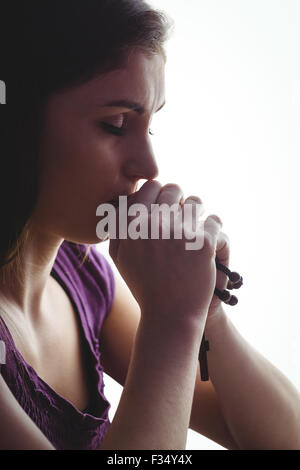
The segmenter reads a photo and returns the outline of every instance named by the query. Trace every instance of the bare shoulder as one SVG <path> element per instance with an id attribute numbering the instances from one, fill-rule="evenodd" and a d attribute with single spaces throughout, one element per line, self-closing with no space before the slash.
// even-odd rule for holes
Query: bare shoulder
<path id="1" fill-rule="evenodd" d="M 134 342 L 136 333 L 140 319 L 141 312 L 138 304 L 123 279 L 118 274 L 114 273 L 115 283 L 115 295 L 111 310 L 106 317 L 101 330 L 100 338 L 101 358 L 104 371 L 120 384 L 124 386 L 125 381 L 129 365 L 131 352 Z"/>

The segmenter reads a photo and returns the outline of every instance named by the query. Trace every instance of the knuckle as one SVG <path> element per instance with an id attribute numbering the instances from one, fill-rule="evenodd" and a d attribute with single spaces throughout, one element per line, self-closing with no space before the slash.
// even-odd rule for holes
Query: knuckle
<path id="1" fill-rule="evenodd" d="M 148 183 L 155 187 L 155 186 L 159 189 L 163 188 L 162 187 L 161 183 L 159 181 L 155 180 L 148 180 Z"/>
<path id="2" fill-rule="evenodd" d="M 189 200 L 195 201 L 197 203 L 202 204 L 203 202 L 201 198 L 197 196 L 191 195 L 192 196 L 188 196 L 188 198 L 186 198 L 185 202 Z"/>
<path id="3" fill-rule="evenodd" d="M 177 184 L 169 183 L 165 185 L 164 185 L 162 189 L 162 190 L 166 190 L 177 191 L 181 193 L 183 192 L 181 187 Z"/>
<path id="4" fill-rule="evenodd" d="M 162 186 L 160 182 L 156 180 L 147 180 L 136 193 L 143 193 L 143 191 L 149 191 L 150 193 L 154 191 L 154 192 L 161 191 L 162 187 Z M 135 194 L 134 192 L 133 194 Z"/>
<path id="5" fill-rule="evenodd" d="M 223 223 L 220 217 L 215 214 L 211 214 L 213 215 L 208 216 L 213 219 L 222 227 L 223 225 Z"/>

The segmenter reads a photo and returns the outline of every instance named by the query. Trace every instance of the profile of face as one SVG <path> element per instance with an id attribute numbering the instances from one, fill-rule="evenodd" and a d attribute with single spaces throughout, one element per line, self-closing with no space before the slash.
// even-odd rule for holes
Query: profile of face
<path id="1" fill-rule="evenodd" d="M 150 127 L 153 114 L 161 108 L 165 99 L 165 83 L 164 78 L 165 62 L 163 57 L 159 54 L 148 57 L 142 51 L 132 50 L 124 67 L 99 76 L 81 85 L 51 96 L 46 106 L 43 132 L 41 137 L 40 154 L 39 194 L 32 220 L 39 228 L 55 236 L 78 243 L 94 244 L 100 241 L 96 235 L 96 226 L 99 219 L 96 215 L 96 209 L 101 204 L 136 191 L 139 179 L 152 179 L 157 177 L 158 170 L 151 143 Z"/>

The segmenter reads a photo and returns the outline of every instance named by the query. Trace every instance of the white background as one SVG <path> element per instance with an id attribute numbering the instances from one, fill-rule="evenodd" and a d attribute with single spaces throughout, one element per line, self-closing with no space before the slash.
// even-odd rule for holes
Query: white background
<path id="1" fill-rule="evenodd" d="M 230 237 L 231 249 L 230 268 L 243 274 L 244 286 L 238 292 L 239 303 L 236 307 L 225 306 L 226 312 L 245 339 L 285 374 L 300 391 L 300 230 L 298 205 L 300 201 L 299 177 L 300 133 L 300 0 L 159 0 L 150 3 L 167 12 L 175 21 L 175 30 L 167 46 L 167 105 L 154 119 L 152 127 L 154 132 L 153 143 L 160 171 L 158 179 L 162 184 L 177 183 L 182 187 L 186 196 L 193 194 L 198 195 L 203 199 L 206 211 L 204 217 L 214 212 L 222 218 L 224 232 Z M 105 393 L 112 404 L 110 415 L 112 420 L 123 388 L 106 375 Z M 186 449 L 223 449 L 219 445 L 190 430 Z M 108 254 L 108 241 L 97 246 L 116 269 Z"/>

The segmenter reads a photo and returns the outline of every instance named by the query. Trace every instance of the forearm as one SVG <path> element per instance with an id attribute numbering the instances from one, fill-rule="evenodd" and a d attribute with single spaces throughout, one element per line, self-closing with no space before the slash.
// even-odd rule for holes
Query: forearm
<path id="1" fill-rule="evenodd" d="M 99 449 L 185 449 L 194 391 L 200 342 L 204 327 L 204 322 L 201 328 L 186 324 L 180 328 L 174 329 L 172 323 L 151 324 L 141 320 L 137 333 L 128 373 L 118 408 L 108 432 Z"/>
<path id="2" fill-rule="evenodd" d="M 210 350 L 208 354 L 208 363 L 210 378 L 215 388 L 224 417 L 232 435 L 238 445 L 242 449 L 300 449 L 300 394 L 289 380 L 243 338 L 224 312 L 206 325 L 206 336 L 210 344 Z"/>

